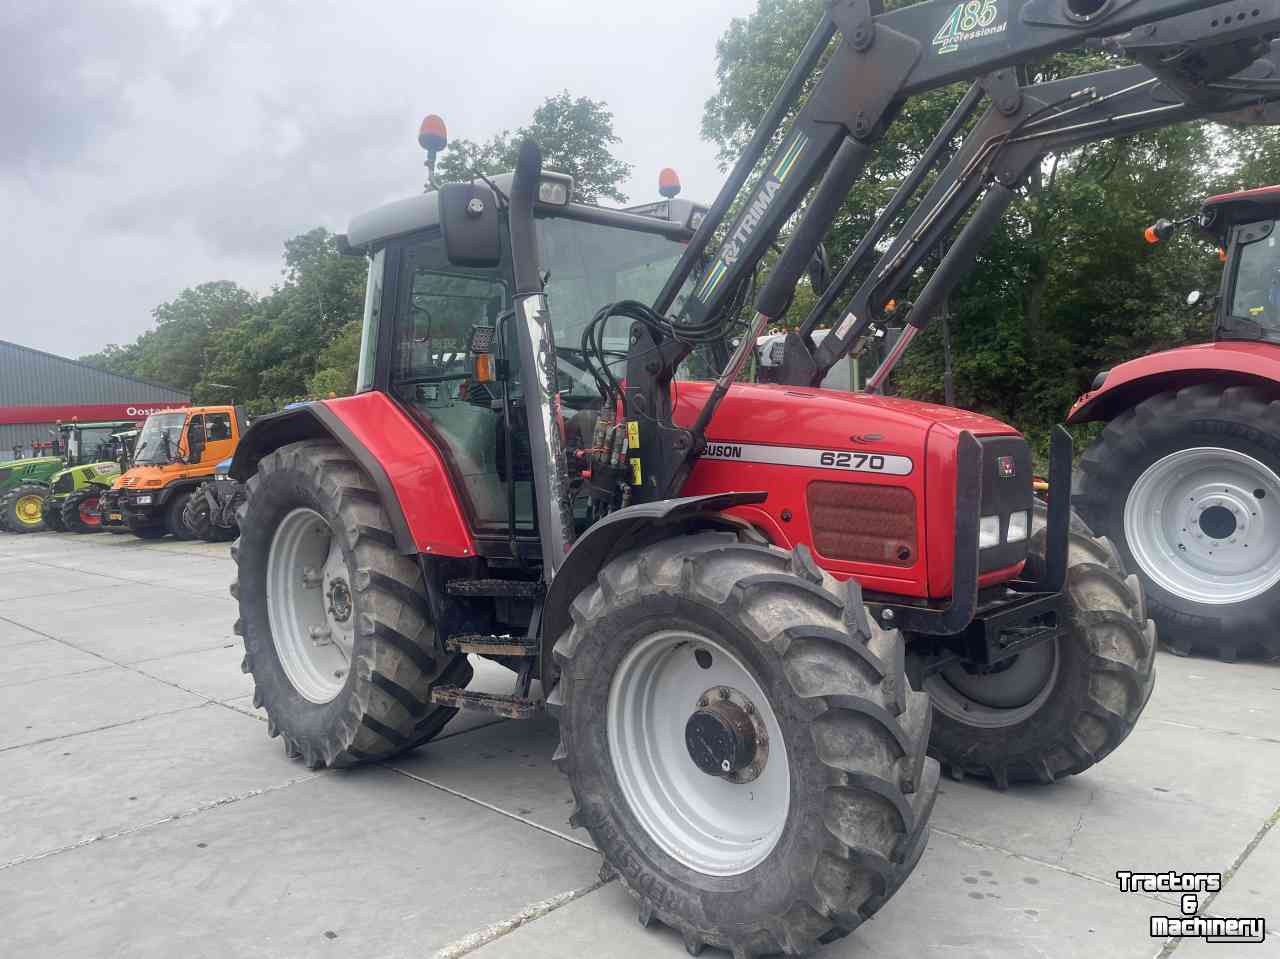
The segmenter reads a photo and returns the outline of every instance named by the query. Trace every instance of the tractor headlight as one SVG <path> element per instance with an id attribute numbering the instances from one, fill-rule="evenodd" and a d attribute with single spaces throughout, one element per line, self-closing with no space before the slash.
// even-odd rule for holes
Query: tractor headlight
<path id="1" fill-rule="evenodd" d="M 1010 544 L 1025 541 L 1029 534 L 1029 512 L 1024 510 L 1011 514 L 1009 521 L 1008 530 L 1006 541 Z"/>
<path id="2" fill-rule="evenodd" d="M 979 549 L 986 549 L 999 546 L 1001 542 L 1000 533 L 1000 518 L 996 516 L 981 517 L 979 531 Z"/>

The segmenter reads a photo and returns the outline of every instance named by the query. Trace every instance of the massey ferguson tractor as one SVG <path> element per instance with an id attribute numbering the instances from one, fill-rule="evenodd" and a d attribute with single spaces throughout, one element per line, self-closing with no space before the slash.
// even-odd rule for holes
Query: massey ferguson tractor
<path id="1" fill-rule="evenodd" d="M 519 720 L 548 712 L 560 722 L 555 764 L 567 775 L 576 807 L 569 822 L 589 831 L 606 864 L 639 902 L 639 919 L 677 928 L 692 955 L 712 944 L 738 956 L 805 955 L 855 929 L 900 887 L 924 851 L 940 765 L 994 782 L 1052 782 L 1089 769 L 1126 739 L 1152 691 L 1155 638 L 1139 584 L 1112 548 L 1072 516 L 1068 496 L 1034 500 L 1029 446 L 1013 427 L 964 411 L 801 384 L 740 382 L 760 333 L 785 317 L 795 289 L 875 146 L 908 97 L 962 80 L 980 80 L 958 113 L 987 98 L 1009 123 L 993 155 L 1046 125 L 1074 126 L 1088 97 L 1042 103 L 1019 88 L 1014 66 L 1102 37 L 1143 65 L 1145 87 L 1200 95 L 1208 82 L 1251 69 L 1280 25 L 1280 0 L 1244 4 L 1178 0 L 935 0 L 886 12 L 865 0 L 833 0 L 718 198 L 708 210 L 675 197 L 642 213 L 577 204 L 571 178 L 542 170 L 539 147 L 525 142 L 514 174 L 444 185 L 353 219 L 344 243 L 370 260 L 357 394 L 258 419 L 237 447 L 231 475 L 248 486 L 234 552 L 244 662 L 273 736 L 312 769 L 380 760 L 430 741 L 460 708 Z M 816 382 L 867 333 L 865 315 L 848 315 L 808 357 Z M 511 695 L 468 692 L 471 654 L 512 668 Z M 968 197 L 1009 193 L 989 149 L 957 190 Z M 1057 432 L 1051 471 L 1055 487 L 1071 485 L 1071 438 Z M 756 267 L 789 223 L 795 225 L 752 304 Z M 431 116 L 419 135 L 430 165 L 446 145 L 443 123 Z M 794 373 L 812 341 L 788 338 L 783 372 Z"/>
<path id="2" fill-rule="evenodd" d="M 1163 640 L 1177 653 L 1203 652 L 1231 661 L 1242 655 L 1280 656 L 1280 405 L 1280 187 L 1269 187 L 1207 199 L 1199 215 L 1181 223 L 1162 221 L 1147 231 L 1150 241 L 1160 242 L 1191 221 L 1226 255 L 1222 283 L 1217 296 L 1190 295 L 1189 306 L 1215 310 L 1214 342 L 1146 356 L 1101 373 L 1071 412 L 1068 423 L 1107 422 L 1107 427 L 1083 459 L 1074 501 L 1088 522 L 1114 542 L 1127 563 L 1141 577 Z"/>

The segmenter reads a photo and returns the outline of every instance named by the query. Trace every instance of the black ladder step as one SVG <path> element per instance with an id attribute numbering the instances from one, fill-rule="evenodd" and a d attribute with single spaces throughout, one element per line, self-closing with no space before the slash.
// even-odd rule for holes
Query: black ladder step
<path id="1" fill-rule="evenodd" d="M 475 692 L 471 692 L 455 686 L 445 686 L 432 689 L 431 700 L 434 704 L 453 707 L 462 710 L 481 711 L 511 719 L 529 719 L 541 714 L 543 707 L 542 702 L 520 697 Z"/>
<path id="2" fill-rule="evenodd" d="M 453 652 L 470 653 L 493 656 L 511 656 L 520 657 L 541 655 L 540 642 L 522 637 L 471 634 L 471 635 L 460 634 L 449 637 L 446 641 L 446 649 Z"/>
<path id="3" fill-rule="evenodd" d="M 538 581 L 497 579 L 459 579 L 446 582 L 446 591 L 449 595 L 460 596 L 518 598 L 541 598 L 545 593 L 545 585 Z"/>

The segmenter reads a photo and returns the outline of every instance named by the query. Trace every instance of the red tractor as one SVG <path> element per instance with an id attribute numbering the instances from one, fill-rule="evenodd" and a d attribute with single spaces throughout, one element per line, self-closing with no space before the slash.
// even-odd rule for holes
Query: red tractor
<path id="1" fill-rule="evenodd" d="M 355 218 L 344 243 L 370 260 L 358 393 L 258 419 L 238 446 L 231 474 L 248 485 L 234 553 L 245 663 L 272 734 L 311 768 L 376 761 L 430 741 L 460 708 L 518 719 L 549 712 L 560 721 L 555 763 L 567 774 L 581 826 L 639 904 L 639 918 L 679 929 L 692 955 L 713 944 L 741 956 L 807 953 L 854 930 L 898 889 L 924 851 L 941 762 L 996 783 L 1051 782 L 1087 770 L 1126 739 L 1152 692 L 1155 640 L 1138 581 L 1109 546 L 1072 517 L 1068 497 L 1034 500 L 1030 449 L 1015 429 L 986 417 L 927 404 L 794 385 L 739 382 L 761 331 L 780 319 L 872 148 L 907 97 L 970 77 L 985 78 L 964 103 L 970 113 L 985 94 L 1021 130 L 1047 114 L 1021 92 L 1011 66 L 1160 20 L 1160 33 L 1135 32 L 1132 53 L 1173 89 L 1203 90 L 1204 70 L 1228 78 L 1259 55 L 1247 37 L 1280 28 L 1280 0 L 1217 4 L 1194 0 L 1023 0 L 921 3 L 885 13 L 867 0 L 833 0 L 718 198 L 708 210 L 676 197 L 633 213 L 575 203 L 572 179 L 542 170 L 538 146 L 525 143 L 515 173 L 443 186 Z M 510 666 L 515 675 L 511 696 L 468 692 L 473 654 Z M 791 221 L 797 224 L 750 309 L 757 264 Z M 1051 481 L 1071 485 L 1071 438 L 1055 433 Z M 431 160 L 445 145 L 443 124 L 431 117 L 419 137 Z M 846 350 L 854 316 L 822 343 Z M 726 218 L 754 170 L 763 170 L 729 223 Z"/>
<path id="2" fill-rule="evenodd" d="M 1192 292 L 1188 305 L 1215 310 L 1215 342 L 1145 356 L 1102 373 L 1070 412 L 1069 424 L 1105 421 L 1108 426 L 1083 459 L 1073 501 L 1089 523 L 1115 543 L 1129 568 L 1139 572 L 1163 640 L 1180 655 L 1198 651 L 1232 661 L 1241 655 L 1280 655 L 1280 432 L 1280 210 L 1280 186 L 1211 197 L 1192 221 L 1226 256 L 1220 292 L 1211 298 Z M 1153 243 L 1168 237 L 1180 224 L 1162 220 L 1147 232 Z"/>

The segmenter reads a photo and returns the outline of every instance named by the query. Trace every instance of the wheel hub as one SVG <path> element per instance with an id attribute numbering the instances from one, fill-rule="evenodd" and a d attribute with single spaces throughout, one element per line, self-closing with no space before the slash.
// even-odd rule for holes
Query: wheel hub
<path id="1" fill-rule="evenodd" d="M 345 580 L 337 577 L 330 584 L 328 595 L 328 613 L 337 623 L 345 623 L 351 618 L 352 606 L 350 590 Z"/>
<path id="2" fill-rule="evenodd" d="M 740 691 L 726 687 L 718 687 L 708 691 L 700 698 L 697 709 L 690 717 L 685 726 L 685 746 L 692 761 L 703 773 L 735 783 L 746 783 L 758 778 L 768 758 L 768 737 L 753 703 Z"/>
<path id="3" fill-rule="evenodd" d="M 29 495 L 20 498 L 17 502 L 15 511 L 19 521 L 28 525 L 33 525 L 41 520 L 43 501 L 39 496 Z"/>
<path id="4" fill-rule="evenodd" d="M 605 720 L 612 767 L 628 807 L 650 838 L 670 857 L 704 875 L 727 877 L 743 874 L 765 860 L 779 840 L 788 818 L 791 790 L 787 751 L 773 706 L 752 673 L 730 649 L 709 637 L 679 630 L 662 630 L 640 639 L 618 665 L 612 678 Z"/>
<path id="5" fill-rule="evenodd" d="M 1150 579 L 1169 593 L 1207 605 L 1230 605 L 1261 595 L 1280 581 L 1280 478 L 1263 463 L 1239 451 L 1220 448 L 1197 448 L 1178 451 L 1152 464 L 1133 485 L 1125 505 L 1124 522 L 1126 540 L 1137 564 Z"/>

